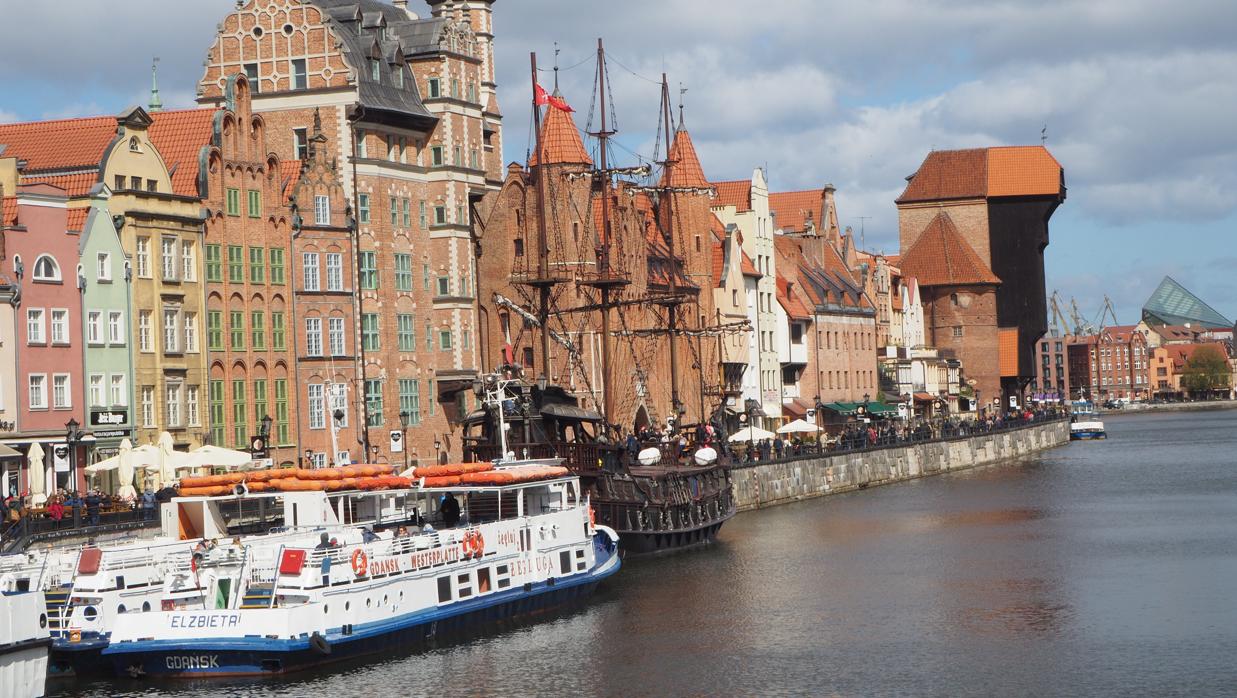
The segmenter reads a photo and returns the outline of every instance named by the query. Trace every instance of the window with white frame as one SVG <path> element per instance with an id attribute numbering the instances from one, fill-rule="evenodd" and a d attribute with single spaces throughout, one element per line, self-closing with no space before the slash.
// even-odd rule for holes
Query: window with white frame
<path id="1" fill-rule="evenodd" d="M 47 374 L 29 374 L 28 379 L 28 403 L 30 409 L 47 409 L 48 405 L 47 398 Z"/>
<path id="2" fill-rule="evenodd" d="M 322 355 L 322 327 L 321 318 L 306 318 L 306 355 L 318 357 Z"/>
<path id="3" fill-rule="evenodd" d="M 139 277 L 148 278 L 151 276 L 150 267 L 150 241 L 148 237 L 140 237 L 137 239 L 136 254 L 136 272 Z"/>
<path id="4" fill-rule="evenodd" d="M 195 245 L 190 241 L 181 241 L 181 255 L 182 263 L 181 278 L 186 281 L 195 281 Z"/>
<path id="5" fill-rule="evenodd" d="M 326 278 L 328 291 L 344 291 L 343 276 L 343 265 L 341 253 L 326 253 Z"/>
<path id="6" fill-rule="evenodd" d="M 69 311 L 66 309 L 51 309 L 51 339 L 53 344 L 67 345 L 69 342 Z"/>
<path id="7" fill-rule="evenodd" d="M 343 417 L 338 426 L 345 429 L 348 425 L 348 406 L 346 385 L 341 383 L 329 384 L 331 396 L 330 405 L 330 416 L 333 420 L 337 409 L 342 412 Z"/>
<path id="8" fill-rule="evenodd" d="M 141 390 L 141 410 L 142 426 L 145 428 L 151 428 L 155 427 L 154 411 L 154 386 L 143 386 Z"/>
<path id="9" fill-rule="evenodd" d="M 104 398 L 105 389 L 104 386 L 104 374 L 99 373 L 89 375 L 89 407 L 102 407 L 106 405 Z"/>
<path id="10" fill-rule="evenodd" d="M 164 280 L 176 280 L 178 277 L 177 270 L 177 239 L 173 237 L 162 237 L 161 242 L 162 276 Z"/>
<path id="11" fill-rule="evenodd" d="M 325 417 L 324 388 L 323 384 L 308 384 L 308 404 L 309 408 L 308 417 L 308 429 L 325 429 Z"/>
<path id="12" fill-rule="evenodd" d="M 52 400 L 54 409 L 67 409 L 72 407 L 70 374 L 65 373 L 53 374 L 52 381 Z"/>
<path id="13" fill-rule="evenodd" d="M 341 356 L 345 355 L 345 337 L 344 318 L 338 317 L 328 318 L 328 343 L 331 356 Z"/>
<path id="14" fill-rule="evenodd" d="M 62 280 L 60 268 L 56 260 L 51 255 L 43 254 L 36 259 L 33 271 L 33 280 L 40 281 L 57 282 Z"/>
<path id="15" fill-rule="evenodd" d="M 112 277 L 112 270 L 111 257 L 109 252 L 99 252 L 97 255 L 96 280 L 101 281 L 111 281 Z"/>
<path id="16" fill-rule="evenodd" d="M 175 381 L 171 381 L 166 384 L 165 395 L 166 427 L 173 428 L 182 427 L 182 403 L 183 385 L 179 382 Z"/>
<path id="17" fill-rule="evenodd" d="M 164 353 L 174 353 L 179 352 L 179 312 L 175 309 L 165 309 L 163 310 Z"/>
<path id="18" fill-rule="evenodd" d="M 123 406 L 127 405 L 127 378 L 126 374 L 120 373 L 114 373 L 110 375 L 110 403 L 114 406 Z"/>
<path id="19" fill-rule="evenodd" d="M 42 308 L 27 308 L 27 340 L 29 344 L 46 344 L 45 323 L 45 310 Z"/>
<path id="20" fill-rule="evenodd" d="M 183 314 L 184 322 L 184 352 L 194 353 L 198 352 L 197 313 L 191 312 L 187 312 Z"/>
<path id="21" fill-rule="evenodd" d="M 109 344 L 116 346 L 122 346 L 126 343 L 124 318 L 122 311 L 109 311 L 108 318 L 108 332 Z"/>
<path id="22" fill-rule="evenodd" d="M 86 340 L 88 344 L 94 345 L 103 343 L 103 323 L 101 311 L 87 311 L 86 336 Z"/>
<path id="23" fill-rule="evenodd" d="M 324 195 L 315 195 L 314 202 L 315 224 L 324 226 L 330 224 L 330 200 L 328 196 Z"/>
<path id="24" fill-rule="evenodd" d="M 303 254 L 303 287 L 305 291 L 320 291 L 319 255 L 316 253 L 307 252 Z"/>
<path id="25" fill-rule="evenodd" d="M 153 351 L 152 336 L 152 313 L 148 310 L 139 310 L 139 347 L 141 352 L 149 352 Z"/>
<path id="26" fill-rule="evenodd" d="M 185 388 L 185 392 L 186 418 L 188 426 L 193 427 L 200 426 L 199 386 L 192 385 Z"/>

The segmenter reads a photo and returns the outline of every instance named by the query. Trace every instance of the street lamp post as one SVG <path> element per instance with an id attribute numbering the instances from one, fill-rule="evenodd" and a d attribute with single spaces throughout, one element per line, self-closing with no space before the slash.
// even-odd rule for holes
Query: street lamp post
<path id="1" fill-rule="evenodd" d="M 759 404 L 755 399 L 749 398 L 745 402 L 745 413 L 747 417 L 747 426 L 749 433 L 749 440 L 748 459 L 753 461 L 754 451 L 754 431 L 753 416 Z"/>
<path id="2" fill-rule="evenodd" d="M 312 461 L 313 451 L 307 447 L 304 451 L 304 455 L 303 466 L 307 468 L 312 467 Z"/>
<path id="3" fill-rule="evenodd" d="M 441 447 L 441 443 L 440 439 L 436 435 L 434 445 L 436 455 L 435 458 L 435 464 L 439 463 L 441 459 L 440 452 Z"/>
<path id="4" fill-rule="evenodd" d="M 399 415 L 401 427 L 401 448 L 404 458 L 404 469 L 407 470 L 408 466 L 408 446 L 406 438 L 406 432 L 409 425 L 411 414 L 407 411 L 401 411 Z"/>
<path id="5" fill-rule="evenodd" d="M 76 479 L 76 444 L 80 437 L 80 424 L 73 418 L 72 418 L 65 424 L 66 430 L 66 439 L 69 449 L 69 468 L 70 478 Z M 54 482 L 45 485 L 49 492 L 53 491 L 59 484 Z M 55 470 L 53 467 L 53 474 Z"/>

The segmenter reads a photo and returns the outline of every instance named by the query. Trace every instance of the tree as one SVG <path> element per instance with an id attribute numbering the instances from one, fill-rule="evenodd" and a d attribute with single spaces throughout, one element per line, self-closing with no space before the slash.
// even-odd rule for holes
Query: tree
<path id="1" fill-rule="evenodd" d="M 1182 388 L 1192 393 L 1202 393 L 1229 388 L 1231 379 L 1231 369 L 1228 361 L 1222 352 L 1211 346 L 1202 346 L 1195 350 L 1184 366 L 1181 381 Z"/>

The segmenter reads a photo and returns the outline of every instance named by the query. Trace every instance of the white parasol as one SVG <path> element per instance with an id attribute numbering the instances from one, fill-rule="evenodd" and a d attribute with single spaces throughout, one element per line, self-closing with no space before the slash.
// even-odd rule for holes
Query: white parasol
<path id="1" fill-rule="evenodd" d="M 159 465 L 159 475 L 162 483 L 169 483 L 176 478 L 175 470 L 180 463 L 179 458 L 185 454 L 178 455 L 174 450 L 173 439 L 169 432 L 163 431 L 159 436 L 157 444 L 160 456 Z"/>
<path id="2" fill-rule="evenodd" d="M 741 429 L 729 437 L 729 442 L 740 442 L 759 441 L 773 438 L 775 434 L 766 430 L 756 427 L 749 426 Z"/>
<path id="3" fill-rule="evenodd" d="M 253 461 L 253 456 L 247 452 L 211 445 L 204 445 L 188 453 L 190 465 L 182 465 L 178 467 L 192 467 L 215 466 L 234 468 L 247 465 Z"/>
<path id="4" fill-rule="evenodd" d="M 28 473 L 29 488 L 34 506 L 41 506 L 46 500 L 46 484 L 43 460 L 45 456 L 44 450 L 38 442 L 33 442 L 30 447 L 27 456 L 29 466 Z"/>
<path id="5" fill-rule="evenodd" d="M 131 441 L 127 437 L 121 441 L 119 452 L 117 456 L 118 462 L 118 478 L 120 485 L 118 493 L 122 498 L 136 498 L 136 491 L 133 485 L 134 474 L 133 449 Z"/>
<path id="6" fill-rule="evenodd" d="M 820 427 L 805 420 L 801 419 L 797 419 L 777 429 L 778 434 L 801 433 L 816 433 L 820 431 Z"/>

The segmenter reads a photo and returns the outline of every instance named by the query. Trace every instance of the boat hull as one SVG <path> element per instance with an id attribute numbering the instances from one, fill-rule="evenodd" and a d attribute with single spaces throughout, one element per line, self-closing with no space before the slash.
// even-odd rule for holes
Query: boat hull
<path id="1" fill-rule="evenodd" d="M 600 583 L 620 568 L 617 548 L 598 544 L 598 562 L 590 573 L 557 581 L 551 580 L 441 608 L 418 612 L 379 623 L 333 629 L 323 636 L 281 640 L 256 637 L 206 638 L 189 641 L 146 640 L 113 644 L 102 653 L 116 676 L 186 678 L 278 675 L 314 668 L 324 664 L 375 655 L 408 652 L 464 639 L 568 609 L 588 598 Z"/>
<path id="2" fill-rule="evenodd" d="M 1106 439 L 1106 433 L 1101 430 L 1088 430 L 1086 431 L 1077 431 L 1071 432 L 1070 437 L 1071 440 L 1093 440 Z"/>
<path id="3" fill-rule="evenodd" d="M 714 541 L 721 527 L 731 516 L 727 516 L 692 528 L 669 531 L 647 530 L 619 530 L 620 547 L 626 555 L 642 555 L 678 551 L 708 544 Z"/>

